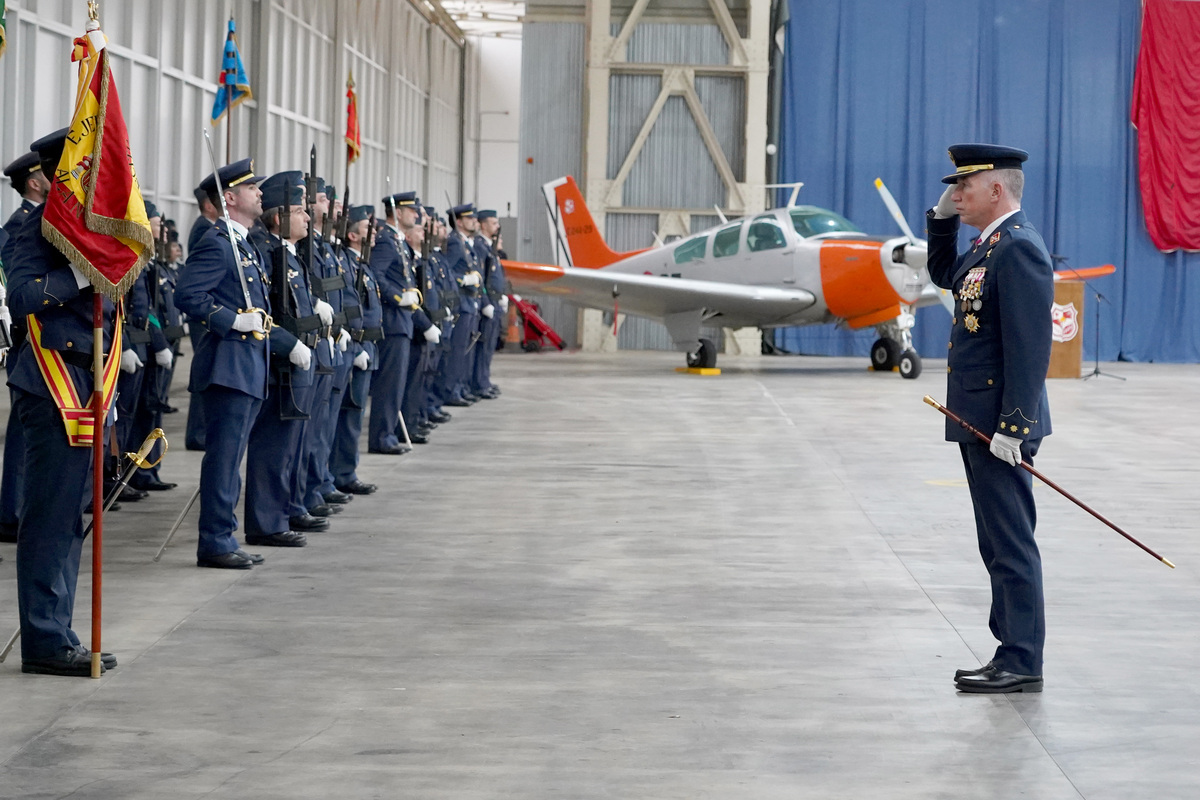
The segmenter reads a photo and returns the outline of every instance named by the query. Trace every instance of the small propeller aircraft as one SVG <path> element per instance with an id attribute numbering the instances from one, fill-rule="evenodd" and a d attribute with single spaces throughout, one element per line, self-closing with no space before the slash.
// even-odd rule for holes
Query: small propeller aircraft
<path id="1" fill-rule="evenodd" d="M 701 326 L 773 328 L 837 322 L 853 330 L 874 327 L 879 336 L 869 354 L 875 370 L 898 370 L 905 379 L 918 377 L 922 361 L 912 346 L 913 308 L 942 302 L 950 311 L 952 295 L 931 283 L 926 268 L 927 242 L 916 238 L 881 179 L 875 182 L 887 208 L 905 235 L 896 237 L 867 235 L 842 216 L 819 207 L 795 204 L 800 184 L 794 184 L 788 205 L 724 224 L 658 247 L 621 253 L 615 252 L 603 240 L 573 178 L 568 176 L 543 185 L 558 266 L 504 261 L 506 273 L 516 288 L 556 295 L 590 308 L 625 312 L 663 321 L 676 347 L 687 354 L 688 367 L 712 368 L 718 356 L 714 341 L 700 337 Z"/>

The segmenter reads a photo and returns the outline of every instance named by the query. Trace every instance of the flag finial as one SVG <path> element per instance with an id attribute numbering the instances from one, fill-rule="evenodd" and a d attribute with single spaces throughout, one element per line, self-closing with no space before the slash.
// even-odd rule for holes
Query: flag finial
<path id="1" fill-rule="evenodd" d="M 98 0 L 88 0 L 88 10 L 89 20 L 94 21 L 98 21 Z"/>

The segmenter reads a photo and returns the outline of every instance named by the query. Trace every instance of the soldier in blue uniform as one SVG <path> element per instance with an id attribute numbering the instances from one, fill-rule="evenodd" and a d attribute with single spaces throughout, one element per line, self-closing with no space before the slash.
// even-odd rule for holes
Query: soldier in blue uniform
<path id="1" fill-rule="evenodd" d="M 0 480 L 0 542 L 15 543 L 17 539 L 18 511 L 20 505 L 23 470 L 24 439 L 18 415 L 10 412 L 6 427 L 3 470 Z M 22 198 L 22 202 L 5 223 L 0 234 L 0 248 L 5 240 L 15 235 L 29 215 L 44 202 L 50 187 L 36 152 L 32 150 L 16 159 L 4 168 L 4 173 L 9 179 L 13 188 Z M 9 320 L 11 342 L 9 366 L 25 336 L 25 322 L 19 317 Z"/>
<path id="2" fill-rule="evenodd" d="M 219 214 L 219 206 L 215 207 L 213 201 L 209 196 L 204 183 L 194 190 L 201 214 L 194 222 L 188 239 L 187 256 L 191 255 L 205 234 L 215 223 Z M 203 451 L 205 424 L 202 393 L 193 393 L 190 398 L 185 431 L 185 446 L 187 450 Z M 205 333 L 200 325 L 188 321 L 189 335 L 193 352 L 197 349 L 200 339 Z"/>
<path id="3" fill-rule="evenodd" d="M 268 340 L 265 323 L 270 312 L 262 254 L 247 238 L 249 228 L 262 212 L 261 193 L 250 158 L 220 168 L 219 175 L 230 223 L 222 219 L 206 232 L 189 255 L 175 291 L 176 308 L 189 316 L 200 332 L 191 366 L 189 392 L 202 395 L 205 408 L 205 454 L 201 463 L 199 538 L 197 556 L 198 566 L 247 570 L 262 559 L 240 549 L 234 533 L 237 527 L 235 508 L 241 492 L 240 468 L 252 427 L 268 391 Z M 221 204 L 216 175 L 209 175 L 201 184 L 216 206 Z"/>
<path id="4" fill-rule="evenodd" d="M 441 407 L 450 396 L 447 382 L 453 329 L 459 304 L 459 287 L 453 276 L 445 252 L 447 229 L 444 219 L 431 207 L 426 207 L 426 212 L 433 220 L 433 251 L 431 256 L 434 290 L 437 295 L 440 314 L 437 320 L 441 331 L 440 344 L 433 348 L 430 369 L 430 379 L 427 394 L 427 416 L 434 424 L 442 424 L 452 420 L 452 415 Z"/>
<path id="5" fill-rule="evenodd" d="M 490 367 L 502 331 L 504 318 L 508 306 L 506 280 L 501 260 L 503 256 L 499 249 L 500 226 L 497 212 L 493 210 L 480 210 L 476 215 L 479 227 L 475 240 L 476 252 L 480 262 L 484 267 L 484 291 L 487 298 L 481 312 L 481 339 L 475 349 L 471 373 L 470 390 L 483 399 L 493 399 L 499 396 L 501 390 L 491 382 Z"/>
<path id="6" fill-rule="evenodd" d="M 459 290 L 458 306 L 445 373 L 445 404 L 452 406 L 467 406 L 479 399 L 468 390 L 468 360 L 480 337 L 479 324 L 481 303 L 479 298 L 482 276 L 474 245 L 474 235 L 478 228 L 473 204 L 468 203 L 451 208 L 449 213 L 454 229 L 448 234 L 445 247 L 446 257 Z"/>
<path id="7" fill-rule="evenodd" d="M 372 494 L 378 487 L 359 480 L 356 471 L 359 460 L 359 439 L 372 376 L 377 367 L 377 342 L 383 338 L 383 310 L 379 287 L 369 264 L 363 257 L 364 249 L 370 247 L 374 239 L 372 206 L 364 205 L 349 209 L 344 251 L 353 270 L 353 279 L 359 307 L 358 316 L 348 320 L 354 345 L 351 378 L 340 407 L 330 461 L 330 466 L 337 490 L 349 494 Z"/>
<path id="8" fill-rule="evenodd" d="M 1043 438 L 1052 433 L 1045 384 L 1051 349 L 1052 264 L 1043 240 L 1020 209 L 1024 180 L 1022 165 L 1029 154 L 1015 148 L 984 144 L 960 144 L 949 148 L 956 171 L 942 180 L 950 185 L 927 217 L 929 240 L 928 270 L 935 285 L 953 290 L 956 304 L 949 353 L 947 407 L 978 429 L 993 436 L 990 449 L 951 420 L 946 423 L 946 440 L 959 443 L 973 503 L 979 548 L 991 579 L 992 599 L 989 626 L 999 645 L 992 660 L 982 668 L 957 671 L 956 688 L 971 693 L 1041 692 L 1045 631 L 1041 563 L 1034 535 L 1036 512 L 1030 474 L 1017 466 L 1023 458 L 1031 464 Z M 981 231 L 966 253 L 956 252 L 960 221 Z"/>
<path id="9" fill-rule="evenodd" d="M 400 215 L 415 218 L 416 192 L 404 192 L 384 199 L 388 222 L 381 230 L 371 254 L 371 268 L 379 283 L 383 307 L 383 324 L 384 338 L 377 346 L 378 368 L 371 382 L 371 408 L 368 438 L 369 452 L 399 456 L 409 449 L 398 437 L 400 413 L 407 377 L 414 328 L 413 313 L 419 302 L 412 268 L 400 228 Z"/>
<path id="10" fill-rule="evenodd" d="M 414 336 L 410 354 L 409 367 L 401 410 L 413 444 L 424 444 L 428 442 L 428 434 L 431 430 L 426 419 L 424 398 L 426 393 L 427 373 L 431 350 L 440 340 L 440 330 L 433 322 L 427 310 L 428 294 L 430 285 L 428 260 L 423 252 L 425 245 L 425 229 L 422 223 L 422 208 L 418 199 L 413 206 L 416 215 L 412 217 L 413 224 L 402 226 L 403 238 L 401 245 L 412 267 L 414 281 L 420 292 L 420 304 L 413 309 Z M 410 215 L 402 214 L 402 224 L 408 220 Z"/>
<path id="11" fill-rule="evenodd" d="M 33 344 L 26 340 L 12 357 L 8 381 L 14 400 L 11 414 L 19 416 L 24 432 L 25 481 L 19 511 L 17 581 L 23 673 L 90 676 L 90 655 L 72 629 L 73 608 L 83 539 L 82 511 L 91 498 L 92 448 L 70 445 L 62 416 L 38 364 Z M 20 319 L 32 313 L 41 327 L 41 347 L 61 358 L 66 374 L 80 399 L 89 397 L 93 389 L 91 368 L 93 340 L 92 320 L 94 292 L 86 277 L 43 237 L 41 226 L 44 206 L 33 209 L 0 253 L 8 276 L 8 300 L 13 314 Z M 32 144 L 46 174 L 52 174 L 62 153 L 67 131 L 63 129 Z M 104 301 L 103 346 L 110 353 L 115 324 L 115 306 Z M 117 666 L 115 657 L 102 653 L 103 670 Z"/>
<path id="12" fill-rule="evenodd" d="M 303 174 L 297 170 L 275 174 L 262 183 L 264 213 L 258 246 L 270 266 L 267 271 L 274 324 L 270 336 L 271 359 L 268 394 L 250 431 L 245 506 L 247 544 L 283 547 L 303 547 L 307 542 L 304 531 L 327 529 L 328 523 L 309 517 L 303 503 L 304 436 L 312 413 L 315 365 L 314 349 L 318 344 L 325 321 L 315 313 L 307 272 L 296 256 L 296 242 L 305 236 L 309 217 L 304 207 L 305 193 Z"/>
<path id="13" fill-rule="evenodd" d="M 202 187 L 197 187 L 194 192 L 200 214 L 194 222 L 187 240 L 187 250 L 189 255 L 206 232 L 214 225 L 220 214 L 219 208 L 214 206 L 207 193 Z"/>

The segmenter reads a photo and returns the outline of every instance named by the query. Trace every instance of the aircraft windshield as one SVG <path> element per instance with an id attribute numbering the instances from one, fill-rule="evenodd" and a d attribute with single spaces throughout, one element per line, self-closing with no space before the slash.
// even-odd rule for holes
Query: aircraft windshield
<path id="1" fill-rule="evenodd" d="M 694 260 L 704 258 L 708 239 L 702 236 L 684 242 L 675 247 L 674 254 L 674 260 L 676 264 L 682 264 Z"/>
<path id="2" fill-rule="evenodd" d="M 790 214 L 794 228 L 801 237 L 808 238 L 822 234 L 841 233 L 857 233 L 861 232 L 853 223 L 841 216 L 831 211 L 810 206 L 800 206 L 790 210 Z"/>

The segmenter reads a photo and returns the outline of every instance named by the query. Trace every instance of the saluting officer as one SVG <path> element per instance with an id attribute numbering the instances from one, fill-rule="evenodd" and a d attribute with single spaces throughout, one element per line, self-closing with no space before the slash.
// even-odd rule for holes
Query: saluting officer
<path id="1" fill-rule="evenodd" d="M 350 320 L 351 335 L 354 342 L 353 369 L 348 386 L 340 406 L 330 462 L 336 488 L 346 494 L 372 494 L 378 487 L 359 480 L 356 470 L 359 460 L 359 441 L 372 375 L 378 369 L 377 342 L 383 339 L 383 310 L 379 287 L 364 253 L 373 244 L 375 232 L 371 225 L 373 206 L 363 205 L 349 209 L 344 250 L 349 257 L 359 308 L 358 316 Z"/>
<path id="2" fill-rule="evenodd" d="M 448 394 L 444 404 L 452 406 L 467 406 L 479 399 L 469 391 L 467 384 L 469 380 L 468 359 L 479 338 L 480 301 L 479 294 L 482 281 L 479 261 L 474 248 L 474 234 L 478 228 L 473 203 L 458 205 L 448 211 L 454 229 L 447 235 L 446 256 L 459 290 L 458 313 L 451 339 L 451 346 L 446 373 L 446 385 Z"/>
<path id="3" fill-rule="evenodd" d="M 1043 241 L 1020 208 L 1024 182 L 1022 164 L 1029 156 L 1024 150 L 988 144 L 958 144 L 948 150 L 956 171 L 942 180 L 950 185 L 927 215 L 930 277 L 937 286 L 953 290 L 956 303 L 949 352 L 947 407 L 981 431 L 993 431 L 990 449 L 961 427 L 947 420 L 946 439 L 959 443 L 972 498 L 980 553 L 991 578 L 992 598 L 989 626 L 999 645 L 993 658 L 983 668 L 958 670 L 956 688 L 969 693 L 1041 692 L 1045 630 L 1041 562 L 1034 536 L 1036 514 L 1031 475 L 1017 466 L 1023 459 L 1032 464 L 1043 437 L 1052 433 L 1045 384 L 1051 349 L 1053 285 L 1052 264 Z M 966 253 L 956 252 L 960 221 L 981 231 Z"/>
<path id="4" fill-rule="evenodd" d="M 201 463 L 199 536 L 197 562 L 199 566 L 248 570 L 262 559 L 240 549 L 234 533 L 238 526 L 234 509 L 241 493 L 240 467 L 254 421 L 268 392 L 268 340 L 265 323 L 270 314 L 262 255 L 247 238 L 248 230 L 262 212 L 261 191 L 250 158 L 220 168 L 200 184 L 218 208 L 223 200 L 228 216 L 208 230 L 190 253 L 175 290 L 176 308 L 189 316 L 198 331 L 188 390 L 202 397 L 205 410 L 205 454 Z M 218 194 L 217 176 L 222 190 Z"/>
<path id="5" fill-rule="evenodd" d="M 92 451 L 85 441 L 73 447 L 58 403 L 48 387 L 60 380 L 69 381 L 81 402 L 92 395 L 92 314 L 94 291 L 88 279 L 42 235 L 43 205 L 31 211 L 1 252 L 8 278 L 8 298 L 13 314 L 20 318 L 32 314 L 36 323 L 29 340 L 13 356 L 8 381 L 14 399 L 12 413 L 19 416 L 25 435 L 25 479 L 19 512 L 17 579 L 23 673 L 90 676 L 90 654 L 72 629 L 73 609 L 83 538 L 82 511 L 91 498 Z M 67 128 L 32 143 L 45 174 L 53 174 L 63 151 Z M 110 359 L 115 323 L 115 307 L 105 299 L 103 318 L 103 346 Z M 117 666 L 115 657 L 102 653 L 103 670 Z"/>

